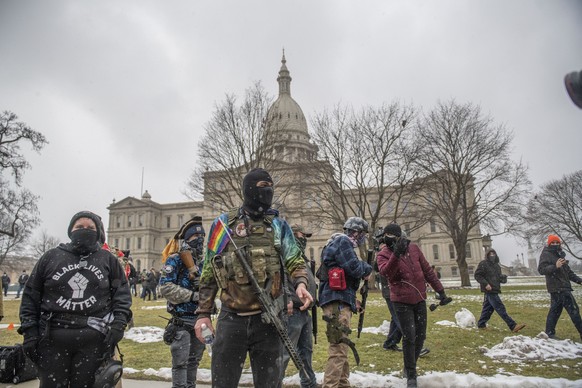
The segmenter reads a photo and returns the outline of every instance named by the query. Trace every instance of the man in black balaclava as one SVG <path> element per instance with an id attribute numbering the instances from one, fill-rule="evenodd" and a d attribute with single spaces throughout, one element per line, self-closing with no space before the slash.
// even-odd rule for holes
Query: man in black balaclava
<path id="1" fill-rule="evenodd" d="M 304 311 L 313 303 L 313 296 L 307 289 L 309 282 L 305 263 L 290 226 L 271 205 L 273 200 L 273 180 L 268 172 L 261 168 L 255 168 L 248 172 L 242 181 L 243 204 L 219 215 L 210 226 L 202 272 L 200 278 L 198 308 L 195 313 L 197 317 L 195 325 L 196 336 L 201 343 L 212 343 L 212 355 L 211 364 L 212 386 L 231 388 L 238 387 L 243 365 L 242 361 L 248 356 L 253 367 L 253 382 L 256 387 L 281 387 L 284 375 L 282 361 L 285 344 L 290 347 L 293 358 L 300 365 L 301 360 L 291 346 L 291 341 L 279 329 L 285 324 L 279 321 L 279 315 L 285 306 L 284 275 L 288 272 L 293 290 L 297 297 L 299 310 Z M 215 332 L 211 317 L 215 311 L 215 300 L 220 290 L 221 307 L 214 339 L 207 331 Z M 263 320 L 266 309 L 276 309 L 276 315 Z M 249 268 L 241 269 L 244 260 Z M 275 326 L 275 320 L 281 325 Z"/>
<path id="2" fill-rule="evenodd" d="M 253 219 L 258 219 L 271 207 L 273 196 L 273 181 L 269 173 L 265 170 L 261 168 L 254 168 L 246 174 L 243 180 L 243 195 L 244 199 L 243 208 Z"/>

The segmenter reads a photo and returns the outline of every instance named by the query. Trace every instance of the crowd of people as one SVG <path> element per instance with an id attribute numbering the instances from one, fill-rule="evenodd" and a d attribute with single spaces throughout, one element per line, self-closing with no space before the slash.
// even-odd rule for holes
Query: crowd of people
<path id="1" fill-rule="evenodd" d="M 351 338 L 353 314 L 364 313 L 358 294 L 362 281 L 368 280 L 375 268 L 379 276 L 391 323 L 383 349 L 402 352 L 407 387 L 417 387 L 417 360 L 430 352 L 424 345 L 427 329 L 427 290 L 434 291 L 441 306 L 450 303 L 436 268 L 429 264 L 419 246 L 411 242 L 398 224 L 394 222 L 376 231 L 370 242 L 368 222 L 359 217 L 348 217 L 341 232 L 332 234 L 322 251 L 319 270 L 304 253 L 311 233 L 299 224 L 290 225 L 271 207 L 274 193 L 272 177 L 265 169 L 255 168 L 248 172 L 242 181 L 243 203 L 214 219 L 207 234 L 198 215 L 184 224 L 164 249 L 161 270 L 136 271 L 130 252 L 107 246 L 103 224 L 99 216 L 86 210 L 72 216 L 67 231 L 71 241 L 45 252 L 29 275 L 24 270 L 18 280 L 17 298 L 22 295 L 19 333 L 24 336 L 23 350 L 37 368 L 42 387 L 91 387 L 101 381 L 116 382 L 117 375 L 108 376 L 104 365 L 116 359 L 115 350 L 127 327 L 132 325 L 132 296 L 147 300 L 165 298 L 170 318 L 164 332 L 164 342 L 169 345 L 172 358 L 172 387 L 195 387 L 197 370 L 205 348 L 212 345 L 211 378 L 214 387 L 237 387 L 248 354 L 255 387 L 280 387 L 290 360 L 299 368 L 301 387 L 350 387 L 350 349 L 357 363 L 360 357 Z M 582 336 L 582 322 L 570 282 L 582 284 L 582 280 L 569 267 L 558 236 L 551 235 L 540 259 L 538 271 L 545 276 L 551 304 L 546 323 L 546 333 L 554 339 L 557 321 L 564 308 Z M 474 275 L 484 294 L 483 308 L 477 326 L 484 330 L 493 312 L 497 312 L 514 333 L 526 326 L 510 318 L 499 295 L 506 276 L 502 275 L 496 250 L 489 250 Z M 312 365 L 314 315 L 319 307 L 326 326 L 328 354 L 322 385 L 318 385 Z M 373 242 L 375 261 L 366 263 L 367 245 Z M 5 272 L 1 281 L 5 296 L 10 280 Z M 215 304 L 215 297 L 220 297 L 220 311 Z"/>

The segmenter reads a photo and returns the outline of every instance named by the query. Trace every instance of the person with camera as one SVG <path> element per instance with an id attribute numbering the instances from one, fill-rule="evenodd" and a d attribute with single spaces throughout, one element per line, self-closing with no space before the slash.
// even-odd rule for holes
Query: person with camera
<path id="1" fill-rule="evenodd" d="M 360 217 L 350 217 L 343 226 L 344 234 L 338 233 L 333 234 L 322 251 L 322 262 L 318 272 L 320 281 L 319 302 L 322 309 L 323 319 L 327 322 L 326 335 L 329 343 L 328 352 L 328 358 L 324 373 L 323 387 L 350 387 L 349 378 L 348 347 L 352 348 L 356 356 L 355 346 L 348 336 L 351 331 L 350 322 L 352 315 L 360 310 L 359 302 L 356 298 L 356 293 L 360 285 L 360 280 L 369 278 L 373 267 L 358 258 L 355 250 L 365 245 L 368 231 L 368 223 Z"/>
<path id="2" fill-rule="evenodd" d="M 402 338 L 402 331 L 392 302 L 390 299 L 390 286 L 387 278 L 383 276 L 378 276 L 379 279 L 382 286 L 382 296 L 386 301 L 390 314 L 390 320 L 389 331 L 386 339 L 383 344 L 383 349 L 393 351 L 403 351 L 398 345 Z M 384 233 L 381 227 L 374 237 L 375 241 L 375 251 L 378 252 L 385 246 L 383 235 Z M 424 357 L 430 353 L 430 348 L 424 347 L 419 354 L 419 357 Z M 374 268 L 376 272 L 379 272 L 377 261 L 374 264 Z"/>
<path id="3" fill-rule="evenodd" d="M 501 283 L 507 283 L 507 275 L 502 274 L 497 253 L 494 249 L 489 249 L 486 253 L 485 259 L 480 262 L 477 269 L 474 274 L 474 278 L 480 285 L 481 290 L 484 294 L 484 299 L 480 318 L 476 326 L 481 329 L 485 329 L 489 320 L 494 312 L 497 312 L 507 325 L 512 332 L 517 333 L 527 325 L 523 324 L 517 324 L 509 315 L 499 295 L 501 292 Z"/>
<path id="4" fill-rule="evenodd" d="M 123 337 L 127 323 L 132 317 L 131 306 L 132 300 L 126 276 L 118 258 L 102 247 L 105 240 L 103 224 L 99 216 L 89 211 L 83 211 L 73 215 L 67 230 L 70 242 L 49 250 L 37 262 L 23 291 L 20 312 L 21 327 L 17 331 L 24 336 L 23 351 L 36 365 L 42 387 L 93 387 L 99 367 L 110 359 L 117 344 Z"/>
<path id="5" fill-rule="evenodd" d="M 582 318 L 581 318 L 578 305 L 572 293 L 571 281 L 582 285 L 582 279 L 573 272 L 565 258 L 566 254 L 561 247 L 561 239 L 556 235 L 552 234 L 548 236 L 547 245 L 542 251 L 538 267 L 538 271 L 541 275 L 545 275 L 547 291 L 549 292 L 551 297 L 550 308 L 547 316 L 545 332 L 550 338 L 556 338 L 556 326 L 563 309 L 566 310 L 579 333 L 582 341 Z"/>
<path id="6" fill-rule="evenodd" d="M 194 217 L 188 221 L 175 236 L 173 240 L 180 240 L 182 244 L 176 244 L 178 251 L 169 253 L 163 265 L 160 281 L 161 294 L 167 301 L 167 310 L 172 317 L 167 326 L 164 335 L 164 341 L 169 344 L 172 357 L 172 388 L 178 388 L 195 387 L 198 367 L 206 345 L 196 338 L 194 327 L 197 318 L 196 311 L 198 307 L 199 293 L 199 280 L 201 272 L 205 234 L 201 217 Z"/>
<path id="7" fill-rule="evenodd" d="M 390 299 L 393 304 L 402 332 L 404 368 L 404 373 L 407 380 L 407 387 L 417 387 L 417 373 L 416 366 L 426 338 L 427 320 L 426 297 L 427 299 L 426 285 L 427 281 L 440 296 L 440 306 L 450 303 L 452 299 L 446 296 L 443 286 L 418 246 L 403 236 L 401 228 L 397 223 L 391 223 L 384 228 L 383 241 L 385 245 L 377 254 L 377 262 L 380 274 L 388 279 L 390 287 Z"/>

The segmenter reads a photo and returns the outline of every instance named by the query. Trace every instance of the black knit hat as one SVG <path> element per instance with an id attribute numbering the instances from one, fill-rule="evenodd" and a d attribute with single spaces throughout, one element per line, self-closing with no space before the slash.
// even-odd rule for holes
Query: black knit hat
<path id="1" fill-rule="evenodd" d="M 72 218 L 69 224 L 67 231 L 69 238 L 71 238 L 72 229 L 76 221 L 81 218 L 88 218 L 94 221 L 96 226 L 97 236 L 97 241 L 101 244 L 105 243 L 105 238 L 104 227 L 102 222 L 101 217 L 96 214 L 89 211 L 82 211 L 75 214 Z"/>
<path id="2" fill-rule="evenodd" d="M 392 235 L 397 237 L 401 237 L 402 233 L 401 227 L 396 223 L 391 223 L 384 228 L 384 234 Z"/>

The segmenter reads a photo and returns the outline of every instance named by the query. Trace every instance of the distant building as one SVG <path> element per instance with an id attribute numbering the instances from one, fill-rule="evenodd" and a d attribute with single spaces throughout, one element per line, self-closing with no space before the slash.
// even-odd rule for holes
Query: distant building
<path id="1" fill-rule="evenodd" d="M 291 80 L 284 55 L 278 77 L 279 95 L 267 113 L 267 130 L 277 134 L 278 141 L 270 144 L 271 151 L 283 159 L 285 166 L 274 171 L 270 171 L 276 181 L 277 176 L 284 176 L 284 185 L 275 187 L 276 193 L 286 189 L 289 194 L 285 199 L 285 204 L 274 204 L 280 211 L 282 216 L 291 223 L 299 223 L 309 227 L 315 233 L 309 241 L 307 255 L 319 261 L 320 252 L 332 232 L 341 231 L 342 225 L 333 225 L 320 221 L 316 207 L 310 202 L 308 193 L 317 190 L 317 184 L 309 173 L 312 163 L 327 163 L 316 159 L 318 147 L 311 142 L 306 120 L 300 105 L 291 97 L 290 86 Z M 204 200 L 162 204 L 153 201 L 151 196 L 146 190 L 141 198 L 127 197 L 109 206 L 108 243 L 121 249 L 130 249 L 136 268 L 140 270 L 152 267 L 157 268 L 161 267 L 161 252 L 182 224 L 194 215 L 202 216 L 204 227 L 208 230 L 212 221 L 220 212 L 211 196 L 205 193 Z M 432 221 L 420 228 L 408 233 L 409 238 L 420 245 L 428 261 L 438 267 L 443 277 L 459 277 L 455 249 L 450 238 Z M 491 238 L 482 238 L 479 228 L 475 228 L 469 236 L 466 262 L 471 276 L 483 255 L 483 246 L 487 244 L 491 245 Z M 217 183 L 212 179 L 221 172 L 210 172 L 205 175 L 205 188 Z M 404 217 L 399 221 L 405 231 L 408 231 L 408 220 Z M 389 223 L 388 217 L 382 225 Z"/>

